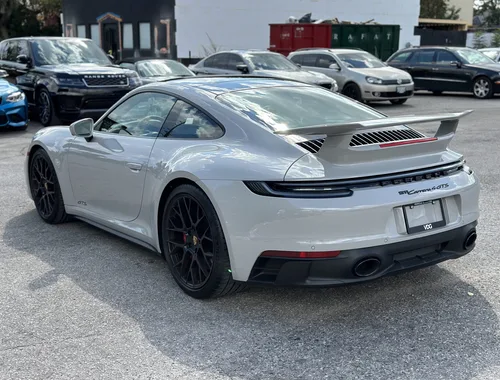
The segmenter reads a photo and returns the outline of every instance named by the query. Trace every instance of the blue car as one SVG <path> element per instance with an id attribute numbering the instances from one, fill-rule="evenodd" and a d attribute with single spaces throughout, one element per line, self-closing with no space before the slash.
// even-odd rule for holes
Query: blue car
<path id="1" fill-rule="evenodd" d="M 27 128 L 28 122 L 28 103 L 25 94 L 16 86 L 1 78 L 6 77 L 7 73 L 0 69 L 0 129 L 4 127 L 10 127 L 23 130 Z"/>

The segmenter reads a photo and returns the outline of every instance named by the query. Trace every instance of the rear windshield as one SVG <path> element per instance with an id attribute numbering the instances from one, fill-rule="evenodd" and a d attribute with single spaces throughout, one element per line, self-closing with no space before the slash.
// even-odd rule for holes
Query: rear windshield
<path id="1" fill-rule="evenodd" d="M 337 124 L 375 119 L 385 117 L 378 112 L 344 97 L 321 88 L 311 87 L 295 86 L 291 87 L 279 87 L 242 90 L 220 95 L 217 98 L 220 102 L 241 113 L 250 119 L 274 130 L 294 129 L 308 126 Z"/>

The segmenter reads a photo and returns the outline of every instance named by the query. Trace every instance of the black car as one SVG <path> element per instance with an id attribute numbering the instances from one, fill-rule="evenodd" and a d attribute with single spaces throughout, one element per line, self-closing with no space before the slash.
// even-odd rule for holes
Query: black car
<path id="1" fill-rule="evenodd" d="M 476 50 L 462 47 L 421 47 L 419 48 L 410 48 L 401 50 L 392 55 L 387 61 L 390 66 L 407 71 L 412 75 L 416 90 L 427 90 L 437 94 L 444 92 L 472 92 L 475 97 L 482 99 L 490 98 L 495 94 L 500 92 L 500 65 Z"/>
<path id="2" fill-rule="evenodd" d="M 8 72 L 10 82 L 14 83 L 24 91 L 31 109 L 35 112 L 44 126 L 54 123 L 56 119 L 69 122 L 85 117 L 98 118 L 112 105 L 132 89 L 141 86 L 142 82 L 135 71 L 125 70 L 113 64 L 101 48 L 90 39 L 54 37 L 30 37 L 3 40 L 0 44 L 0 68 Z"/>
<path id="3" fill-rule="evenodd" d="M 119 66 L 128 69 L 136 71 L 144 84 L 151 83 L 173 78 L 194 76 L 197 74 L 194 73 L 181 63 L 174 60 L 159 58 L 147 58 L 142 57 L 138 58 L 128 58 L 119 62 Z"/>

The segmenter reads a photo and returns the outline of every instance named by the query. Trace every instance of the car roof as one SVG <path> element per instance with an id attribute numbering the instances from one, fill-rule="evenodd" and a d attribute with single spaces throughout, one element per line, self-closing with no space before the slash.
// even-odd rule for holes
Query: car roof
<path id="1" fill-rule="evenodd" d="M 34 37 L 33 36 L 29 37 L 18 37 L 6 39 L 2 41 L 21 40 L 35 41 L 36 40 L 84 40 L 89 41 L 91 40 L 87 38 L 73 37 L 65 37 L 49 36 L 43 37 L 45 36 L 38 36 Z"/>
<path id="2" fill-rule="evenodd" d="M 174 88 L 184 93 L 191 92 L 199 93 L 200 90 L 208 94 L 215 96 L 236 91 L 275 87 L 313 87 L 305 83 L 287 79 L 253 76 L 246 75 L 244 76 L 199 76 L 173 79 L 162 82 L 159 82 L 142 86 L 143 89 L 150 88 L 156 88 L 165 89 Z"/>
<path id="3" fill-rule="evenodd" d="M 329 48 L 307 48 L 305 49 L 300 49 L 296 51 L 291 53 L 291 54 L 298 53 L 302 54 L 313 53 L 324 52 L 328 53 L 341 54 L 346 53 L 367 52 L 361 49 L 343 49 L 339 48 L 335 49 Z"/>
<path id="4" fill-rule="evenodd" d="M 211 55 L 223 53 L 227 53 L 246 54 L 250 53 L 257 54 L 267 53 L 270 54 L 280 54 L 278 53 L 266 50 L 254 49 L 248 49 L 244 50 L 240 49 L 232 49 L 234 50 L 229 50 L 219 51 L 212 54 Z"/>
<path id="5" fill-rule="evenodd" d="M 121 63 L 134 63 L 142 61 L 154 60 L 169 61 L 175 61 L 170 59 L 157 57 L 128 57 L 130 58 L 125 58 L 118 62 Z"/>

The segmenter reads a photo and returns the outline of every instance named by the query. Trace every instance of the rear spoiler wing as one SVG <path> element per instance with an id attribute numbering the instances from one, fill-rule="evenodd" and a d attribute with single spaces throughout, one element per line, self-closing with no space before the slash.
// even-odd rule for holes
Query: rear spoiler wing
<path id="1" fill-rule="evenodd" d="M 460 119 L 472 113 L 473 109 L 458 113 L 446 113 L 427 116 L 406 116 L 382 118 L 350 123 L 310 126 L 291 129 L 278 130 L 273 133 L 280 135 L 319 135 L 336 136 L 351 133 L 368 129 L 383 128 L 411 124 L 415 124 L 435 122 L 442 122 L 434 137 L 439 137 L 455 133 Z"/>

